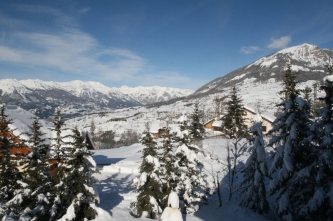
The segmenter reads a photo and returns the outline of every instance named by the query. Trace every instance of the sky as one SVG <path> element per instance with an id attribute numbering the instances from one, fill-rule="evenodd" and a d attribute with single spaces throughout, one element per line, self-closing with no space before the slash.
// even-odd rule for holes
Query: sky
<path id="1" fill-rule="evenodd" d="M 96 81 L 110 87 L 119 87 L 126 85 L 131 87 L 142 86 L 161 86 L 195 90 L 213 80 L 284 48 L 305 43 L 314 44 L 322 48 L 333 48 L 333 0 L 252 0 L 115 0 L 1 0 L 0 5 L 0 79 L 10 78 L 19 80 L 28 79 L 36 79 L 62 82 L 75 80 Z"/>

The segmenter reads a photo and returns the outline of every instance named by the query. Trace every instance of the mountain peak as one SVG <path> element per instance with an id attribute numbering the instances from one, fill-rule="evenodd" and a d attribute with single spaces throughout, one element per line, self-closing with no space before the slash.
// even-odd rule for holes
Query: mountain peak
<path id="1" fill-rule="evenodd" d="M 328 54 L 323 50 L 317 46 L 311 44 L 305 43 L 303 44 L 283 49 L 271 55 L 266 56 L 247 66 L 245 69 L 249 68 L 253 66 L 259 66 L 262 68 L 266 68 L 273 67 L 273 64 L 280 62 L 295 64 L 296 62 L 298 67 L 300 63 L 306 63 L 306 66 L 311 67 L 325 67 L 328 63 L 330 58 Z"/>
<path id="2" fill-rule="evenodd" d="M 220 92 L 233 85 L 238 84 L 259 84 L 269 82 L 277 82 L 281 81 L 281 75 L 285 70 L 287 63 L 290 63 L 292 71 L 300 71 L 301 75 L 297 78 L 300 82 L 315 81 L 321 81 L 327 73 L 327 69 L 326 66 L 333 57 L 333 52 L 330 50 L 321 49 L 316 45 L 305 43 L 303 44 L 283 49 L 275 53 L 261 58 L 253 63 L 233 71 L 226 75 L 216 79 L 199 88 L 194 94 L 195 95 L 202 93 L 215 93 Z"/>
<path id="3" fill-rule="evenodd" d="M 305 43 L 300 45 L 290 47 L 288 48 L 283 49 L 277 52 L 277 53 L 284 54 L 289 54 L 300 55 L 307 56 L 318 51 L 322 51 L 321 50 L 318 46 Z"/>

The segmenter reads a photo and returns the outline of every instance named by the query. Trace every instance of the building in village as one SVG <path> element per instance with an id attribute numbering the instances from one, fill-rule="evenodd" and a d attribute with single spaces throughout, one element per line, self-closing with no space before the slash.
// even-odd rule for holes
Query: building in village
<path id="1" fill-rule="evenodd" d="M 224 115 L 221 115 L 218 120 L 215 118 L 210 120 L 204 124 L 205 128 L 208 129 L 213 130 L 213 131 L 218 133 L 222 133 L 223 129 L 223 119 Z M 244 124 L 244 128 L 248 128 L 252 126 L 253 125 L 252 118 L 258 113 L 251 108 L 246 106 L 244 106 L 243 111 Z M 262 114 L 260 114 L 263 121 L 262 122 L 262 129 L 263 133 L 267 133 L 271 128 L 272 130 L 272 124 L 274 120 L 273 118 Z"/>
<path id="2" fill-rule="evenodd" d="M 27 132 L 31 132 L 30 124 L 34 121 L 32 120 L 33 116 L 30 112 L 26 111 L 15 105 L 6 105 L 6 114 L 8 114 L 9 118 L 12 119 L 12 124 L 9 125 L 12 132 L 8 132 L 4 134 L 0 133 L 0 137 L 3 136 L 9 137 L 14 140 L 15 146 L 11 148 L 10 153 L 12 157 L 12 160 L 20 160 L 24 156 L 31 152 L 31 148 L 22 141 L 28 138 L 24 133 Z M 88 131 L 82 131 L 81 133 L 85 140 L 86 145 L 89 150 L 95 150 L 95 145 Z M 43 130 L 50 132 L 46 135 L 52 137 L 52 133 L 49 128 L 52 128 L 53 126 L 51 123 L 43 121 Z M 54 160 L 50 160 L 48 163 L 53 164 L 57 162 Z M 21 171 L 22 169 L 22 165 L 17 168 Z M 52 143 L 48 143 L 49 146 Z M 0 159 L 1 157 L 1 151 L 0 153 Z"/>

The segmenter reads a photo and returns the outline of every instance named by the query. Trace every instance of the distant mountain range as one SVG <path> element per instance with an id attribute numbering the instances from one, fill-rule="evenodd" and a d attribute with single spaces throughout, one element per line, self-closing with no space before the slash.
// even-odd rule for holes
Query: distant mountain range
<path id="1" fill-rule="evenodd" d="M 18 105 L 27 110 L 34 109 L 39 109 L 41 117 L 48 117 L 54 113 L 54 108 L 60 106 L 64 111 L 67 117 L 71 117 L 94 112 L 109 111 L 112 109 L 136 106 L 144 105 L 159 102 L 167 101 L 171 99 L 187 96 L 194 92 L 189 90 L 161 87 L 157 86 L 151 87 L 138 87 L 132 88 L 125 86 L 118 88 L 110 88 L 100 83 L 96 82 L 70 81 L 72 82 L 49 82 L 38 80 L 28 80 L 2 79 L 0 82 L 0 95 L 7 104 L 13 104 Z"/>
<path id="2" fill-rule="evenodd" d="M 162 105 L 167 105 L 177 101 L 192 102 L 199 99 L 210 111 L 215 111 L 212 102 L 216 97 L 221 97 L 228 94 L 232 86 L 236 85 L 243 100 L 244 105 L 261 109 L 256 111 L 271 115 L 276 111 L 276 104 L 280 102 L 280 98 L 278 93 L 282 88 L 282 78 L 288 62 L 293 70 L 301 73 L 298 78 L 300 82 L 299 87 L 303 88 L 306 86 L 313 87 L 313 85 L 321 82 L 328 72 L 326 66 L 333 61 L 333 49 L 322 49 L 315 45 L 307 44 L 303 44 L 281 50 L 273 54 L 264 57 L 250 64 L 233 71 L 206 84 L 193 93 L 193 91 L 170 88 L 158 87 L 141 87 L 131 88 L 124 86 L 120 88 L 110 88 L 96 82 L 89 82 L 75 81 L 62 83 L 56 82 L 46 82 L 38 80 L 27 80 L 19 81 L 11 79 L 6 79 L 0 80 L 0 96 L 3 97 L 6 103 L 19 105 L 26 110 L 37 108 L 41 109 L 41 116 L 48 117 L 54 113 L 54 108 L 58 106 L 62 107 L 66 117 L 70 117 L 103 112 L 108 112 L 112 109 L 116 109 L 151 104 L 155 107 Z"/>

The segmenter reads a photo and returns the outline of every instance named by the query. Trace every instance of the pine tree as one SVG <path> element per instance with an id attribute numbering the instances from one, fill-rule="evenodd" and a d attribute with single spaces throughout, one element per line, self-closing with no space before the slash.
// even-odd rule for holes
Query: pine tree
<path id="1" fill-rule="evenodd" d="M 180 133 L 176 139 L 178 141 L 178 145 L 177 149 L 175 153 L 177 158 L 177 167 L 179 168 L 177 172 L 178 180 L 177 189 L 181 203 L 182 211 L 189 214 L 197 211 L 204 202 L 205 198 L 206 186 L 204 179 L 205 175 L 201 171 L 203 166 L 201 162 L 197 157 L 197 154 L 202 151 L 199 147 L 193 144 L 193 141 L 189 135 L 189 130 L 182 130 L 184 128 L 184 124 L 181 128 Z"/>
<path id="2" fill-rule="evenodd" d="M 92 158 L 92 154 L 87 148 L 84 137 L 81 134 L 77 127 L 72 130 L 71 139 L 71 148 L 69 148 L 69 157 L 65 159 L 64 163 L 65 163 L 68 169 L 65 174 L 64 179 L 63 177 L 64 191 L 60 197 L 67 207 L 67 214 L 63 215 L 69 220 L 90 220 L 95 219 L 97 214 L 96 209 L 98 201 L 96 193 L 94 189 L 94 185 L 96 181 L 93 177 L 94 173 L 99 172 L 94 168 L 89 168 L 89 162 L 93 162 Z M 74 210 L 75 217 L 68 217 L 72 210 Z"/>
<path id="3" fill-rule="evenodd" d="M 202 139 L 205 131 L 205 129 L 201 121 L 202 117 L 200 116 L 202 115 L 199 109 L 199 104 L 197 103 L 195 103 L 195 107 L 193 112 L 191 116 L 192 122 L 191 120 L 191 124 L 189 127 L 189 133 L 192 138 L 193 139 L 197 140 L 198 139 Z"/>
<path id="4" fill-rule="evenodd" d="M 160 163 L 161 165 L 158 169 L 158 174 L 161 179 L 163 187 L 162 188 L 162 192 L 164 195 L 162 199 L 161 197 L 161 202 L 162 208 L 168 207 L 167 206 L 168 197 L 171 192 L 176 190 L 178 182 L 179 177 L 178 179 L 177 173 L 178 169 L 179 169 L 176 162 L 177 162 L 177 158 L 174 152 L 174 149 L 175 143 L 173 135 L 170 131 L 170 128 L 166 127 L 164 132 L 162 136 L 163 137 L 162 146 L 158 148 L 161 149 L 162 152 L 159 158 Z"/>
<path id="5" fill-rule="evenodd" d="M 52 208 L 50 211 L 52 219 L 56 219 L 61 217 L 66 211 L 68 205 L 62 200 L 66 195 L 64 190 L 65 186 L 63 181 L 66 173 L 67 167 L 65 162 L 68 157 L 68 144 L 65 140 L 68 136 L 61 135 L 64 129 L 64 122 L 63 118 L 61 114 L 61 108 L 56 108 L 53 122 L 54 128 L 50 129 L 55 135 L 51 140 L 50 151 L 46 160 L 50 163 L 49 168 L 52 174 L 52 178 L 54 187 L 52 189 Z"/>
<path id="6" fill-rule="evenodd" d="M 3 102 L 0 106 L 0 160 L 1 158 L 0 165 L 0 220 L 3 216 L 8 215 L 12 212 L 12 208 L 8 205 L 6 203 L 13 198 L 20 187 L 20 186 L 17 184 L 21 182 L 21 178 L 17 168 L 17 164 L 11 160 L 12 157 L 10 152 L 13 147 L 18 147 L 19 145 L 11 135 L 14 132 L 9 129 L 9 124 L 11 124 L 11 120 L 7 119 L 9 117 L 5 113 L 5 105 Z"/>
<path id="7" fill-rule="evenodd" d="M 137 217 L 144 217 L 153 219 L 157 219 L 162 212 L 162 206 L 163 206 L 161 201 L 164 197 L 163 190 L 163 184 L 158 174 L 158 170 L 160 166 L 160 163 L 158 159 L 157 144 L 153 137 L 149 131 L 149 127 L 150 126 L 146 125 L 146 129 L 140 142 L 141 144 L 145 146 L 142 150 L 142 162 L 139 169 L 141 175 L 139 179 L 134 179 L 134 185 L 138 194 L 136 199 L 137 200 L 131 203 L 131 210 L 133 214 Z"/>
<path id="8" fill-rule="evenodd" d="M 265 150 L 265 146 L 263 138 L 262 129 L 262 120 L 254 123 L 254 124 L 250 129 L 251 133 L 254 134 L 253 145 L 251 149 L 252 152 L 250 156 L 247 160 L 244 168 L 242 172 L 244 177 L 242 184 L 241 184 L 244 188 L 242 192 L 243 193 L 243 197 L 240 205 L 247 207 L 252 210 L 260 214 L 268 213 L 269 207 L 266 195 L 265 180 L 265 176 L 269 175 L 266 163 Z"/>
<path id="9" fill-rule="evenodd" d="M 268 133 L 272 135 L 269 145 L 275 146 L 276 151 L 272 165 L 269 172 L 272 175 L 275 171 L 277 176 L 271 181 L 268 192 L 272 195 L 277 193 L 277 196 L 275 209 L 281 220 L 286 220 L 299 219 L 303 209 L 308 200 L 309 196 L 313 190 L 313 186 L 311 177 L 311 171 L 315 169 L 314 161 L 315 157 L 312 146 L 306 139 L 309 135 L 311 122 L 309 119 L 310 105 L 299 96 L 300 92 L 296 87 L 298 82 L 295 80 L 299 72 L 292 72 L 289 64 L 284 76 L 284 90 L 280 92 L 285 95 L 285 100 L 279 105 L 283 107 L 283 112 L 273 123 L 273 129 Z"/>
<path id="10" fill-rule="evenodd" d="M 46 139 L 42 137 L 46 134 L 41 131 L 41 123 L 36 111 L 33 118 L 32 131 L 25 134 L 30 138 L 25 143 L 30 147 L 31 151 L 24 159 L 23 176 L 23 183 L 21 183 L 23 190 L 17 194 L 15 196 L 11 201 L 11 206 L 16 207 L 16 216 L 29 216 L 35 220 L 44 220 L 49 219 L 50 199 L 50 192 L 52 185 L 51 176 L 46 158 L 48 150 L 48 145 L 45 143 Z"/>
<path id="11" fill-rule="evenodd" d="M 237 86 L 233 86 L 232 90 L 230 93 L 230 99 L 227 103 L 227 112 L 223 119 L 223 125 L 224 129 L 223 129 L 228 138 L 236 138 L 244 135 L 245 134 L 243 112 L 244 112 L 241 98 L 238 95 L 238 91 L 236 87 Z"/>
<path id="12" fill-rule="evenodd" d="M 313 220 L 333 220 L 333 177 L 332 173 L 333 167 L 333 96 L 333 73 L 332 66 L 328 66 L 329 76 L 324 78 L 324 83 L 320 88 L 325 91 L 326 97 L 319 98 L 325 102 L 325 106 L 317 111 L 320 117 L 318 121 L 312 125 L 312 134 L 311 141 L 316 144 L 317 154 L 318 156 L 316 160 L 316 170 L 313 177 L 315 184 L 315 189 L 307 205 L 307 209 L 304 209 L 304 216 L 308 216 Z"/>

